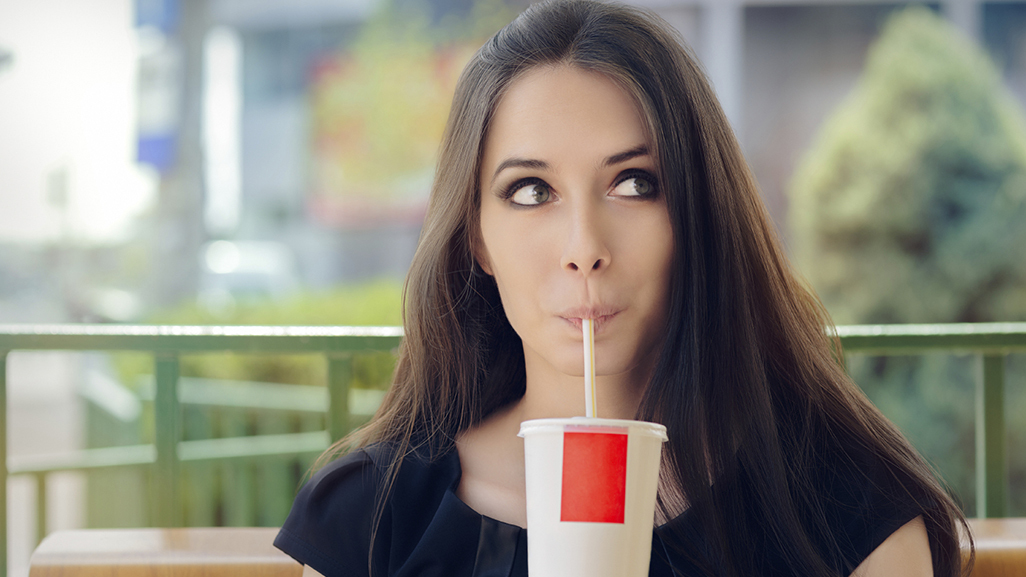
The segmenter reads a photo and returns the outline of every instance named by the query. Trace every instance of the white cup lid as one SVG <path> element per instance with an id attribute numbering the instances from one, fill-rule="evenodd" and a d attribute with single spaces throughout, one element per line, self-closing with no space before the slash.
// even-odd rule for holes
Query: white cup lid
<path id="1" fill-rule="evenodd" d="M 613 419 L 577 417 L 569 418 L 553 418 L 535 419 L 522 422 L 518 436 L 523 437 L 529 434 L 548 432 L 563 432 L 568 426 L 578 430 L 591 428 L 602 429 L 616 428 L 621 429 L 626 428 L 636 434 L 655 436 L 665 443 L 668 439 L 665 426 L 660 424 L 642 421 L 622 419 Z"/>

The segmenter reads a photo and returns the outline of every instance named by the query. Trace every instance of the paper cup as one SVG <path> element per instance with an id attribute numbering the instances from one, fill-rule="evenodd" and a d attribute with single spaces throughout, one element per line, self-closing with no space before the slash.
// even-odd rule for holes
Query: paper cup
<path id="1" fill-rule="evenodd" d="M 639 421 L 576 417 L 567 419 L 539 419 L 522 422 L 519 436 L 524 438 L 525 451 L 528 549 L 528 572 L 531 577 L 648 577 L 662 442 L 668 440 L 664 425 Z"/>

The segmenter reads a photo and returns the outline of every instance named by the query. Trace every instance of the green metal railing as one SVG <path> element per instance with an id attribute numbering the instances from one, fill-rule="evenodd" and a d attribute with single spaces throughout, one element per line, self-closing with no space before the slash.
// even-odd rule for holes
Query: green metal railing
<path id="1" fill-rule="evenodd" d="M 976 509 L 978 517 L 1005 517 L 1008 510 L 1008 463 L 1004 406 L 1005 358 L 1011 353 L 1026 352 L 1026 323 L 973 323 L 969 324 L 947 324 L 840 326 L 836 328 L 845 353 L 886 356 L 917 355 L 927 353 L 972 354 L 977 356 L 978 367 L 975 428 L 976 452 Z"/>
<path id="2" fill-rule="evenodd" d="M 45 510 L 45 476 L 58 471 L 85 471 L 108 468 L 154 466 L 155 492 L 155 525 L 167 528 L 181 524 L 178 463 L 262 458 L 322 452 L 350 429 L 348 400 L 353 356 L 362 352 L 394 350 L 402 337 L 401 327 L 126 326 L 120 325 L 0 325 L 0 577 L 7 577 L 7 477 L 13 475 L 33 475 L 36 480 L 39 510 Z M 9 353 L 16 350 L 85 351 L 136 351 L 153 353 L 155 381 L 155 444 L 81 450 L 70 454 L 42 456 L 10 464 L 7 453 L 6 424 L 6 361 Z M 327 431 L 188 441 L 182 441 L 179 400 L 179 355 L 212 352 L 296 354 L 320 353 L 326 358 L 329 405 Z"/>
<path id="3" fill-rule="evenodd" d="M 154 468 L 157 526 L 180 525 L 179 477 L 177 473 L 180 463 L 234 459 L 250 459 L 320 453 L 333 441 L 342 437 L 350 428 L 349 392 L 353 356 L 362 352 L 394 350 L 402 337 L 401 327 L 128 326 L 124 325 L 0 325 L 0 577 L 7 576 L 7 477 L 11 475 L 33 475 L 40 490 L 47 474 L 60 471 L 85 471 L 108 468 L 149 466 Z M 12 463 L 8 460 L 6 432 L 6 358 L 14 350 L 107 351 L 139 351 L 153 354 L 155 377 L 155 444 L 81 450 L 70 454 L 41 456 Z M 323 354 L 327 363 L 329 406 L 326 431 L 187 441 L 182 441 L 179 384 L 179 356 L 209 352 Z M 846 354 L 913 355 L 928 353 L 976 354 L 980 361 L 976 406 L 977 510 L 980 516 L 999 517 L 1007 514 L 1008 461 L 1005 442 L 1004 387 L 1004 360 L 1009 353 L 1026 352 L 1026 323 L 985 323 L 975 324 L 843 326 L 836 328 Z M 37 490 L 39 510 L 45 510 L 45 491 Z"/>

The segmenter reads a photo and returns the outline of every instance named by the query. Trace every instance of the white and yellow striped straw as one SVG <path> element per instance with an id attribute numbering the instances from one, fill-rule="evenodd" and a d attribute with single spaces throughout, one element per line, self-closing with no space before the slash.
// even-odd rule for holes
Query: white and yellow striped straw
<path id="1" fill-rule="evenodd" d="M 582 319 L 583 342 L 584 352 L 584 372 L 586 417 L 593 418 L 597 416 L 597 410 L 595 384 L 594 341 L 594 323 L 593 319 Z"/>

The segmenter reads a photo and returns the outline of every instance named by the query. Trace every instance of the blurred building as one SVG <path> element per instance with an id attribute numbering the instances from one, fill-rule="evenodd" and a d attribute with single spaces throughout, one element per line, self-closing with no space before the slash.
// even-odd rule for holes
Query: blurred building
<path id="1" fill-rule="evenodd" d="M 419 233 L 417 209 L 372 215 L 326 215 L 310 204 L 308 167 L 303 164 L 310 154 L 308 94 L 310 68 L 321 53 L 343 47 L 374 7 L 365 3 L 342 10 L 339 3 L 307 3 L 309 14 L 268 1 L 258 4 L 211 0 L 212 22 L 233 26 L 243 38 L 242 195 L 239 235 L 246 237 L 279 239 L 295 251 L 301 281 L 315 286 L 382 275 L 402 276 Z M 786 188 L 793 168 L 822 122 L 850 91 L 861 72 L 866 52 L 888 15 L 908 2 L 725 0 L 638 0 L 677 27 L 702 62 L 739 137 L 777 225 L 786 232 Z M 1011 90 L 1026 104 L 1026 2 L 987 2 L 954 0 L 930 4 L 966 33 L 984 43 L 1001 67 Z M 362 220 L 371 222 L 370 226 L 353 226 Z"/>
<path id="2" fill-rule="evenodd" d="M 414 252 L 428 187 L 396 203 L 333 203 L 313 187 L 311 160 L 317 128 L 310 107 L 317 66 L 328 55 L 347 51 L 384 0 L 116 0 L 132 3 L 138 40 L 137 83 L 137 161 L 153 167 L 160 175 L 155 206 L 137 222 L 130 240 L 105 247 L 80 247 L 72 237 L 60 235 L 63 240 L 6 246 L 0 252 L 0 269 L 17 271 L 0 281 L 0 320 L 52 320 L 58 317 L 34 314 L 26 299 L 61 299 L 66 305 L 68 320 L 129 320 L 145 318 L 145 312 L 197 298 L 199 292 L 256 286 L 252 276 L 236 280 L 209 268 L 205 252 L 215 241 L 235 241 L 244 252 L 262 242 L 248 260 L 272 259 L 253 265 L 266 272 L 266 286 L 319 287 L 380 277 L 402 278 Z M 794 167 L 821 124 L 857 82 L 868 49 L 888 15 L 909 2 L 872 2 L 860 0 L 635 0 L 659 13 L 680 31 L 705 68 L 738 135 L 774 218 L 786 235 L 786 188 Z M 988 48 L 1014 95 L 1026 104 L 1026 1 L 951 0 L 928 4 Z M 397 0 L 392 7 L 426 6 L 432 22 L 470 12 L 473 0 Z M 0 84 L 19 66 L 19 55 L 1 39 Z M 67 212 L 67 194 L 56 184 L 48 194 L 55 214 Z M 44 291 L 30 290 L 40 276 L 59 280 Z M 526 0 L 508 0 L 518 10 Z"/>

